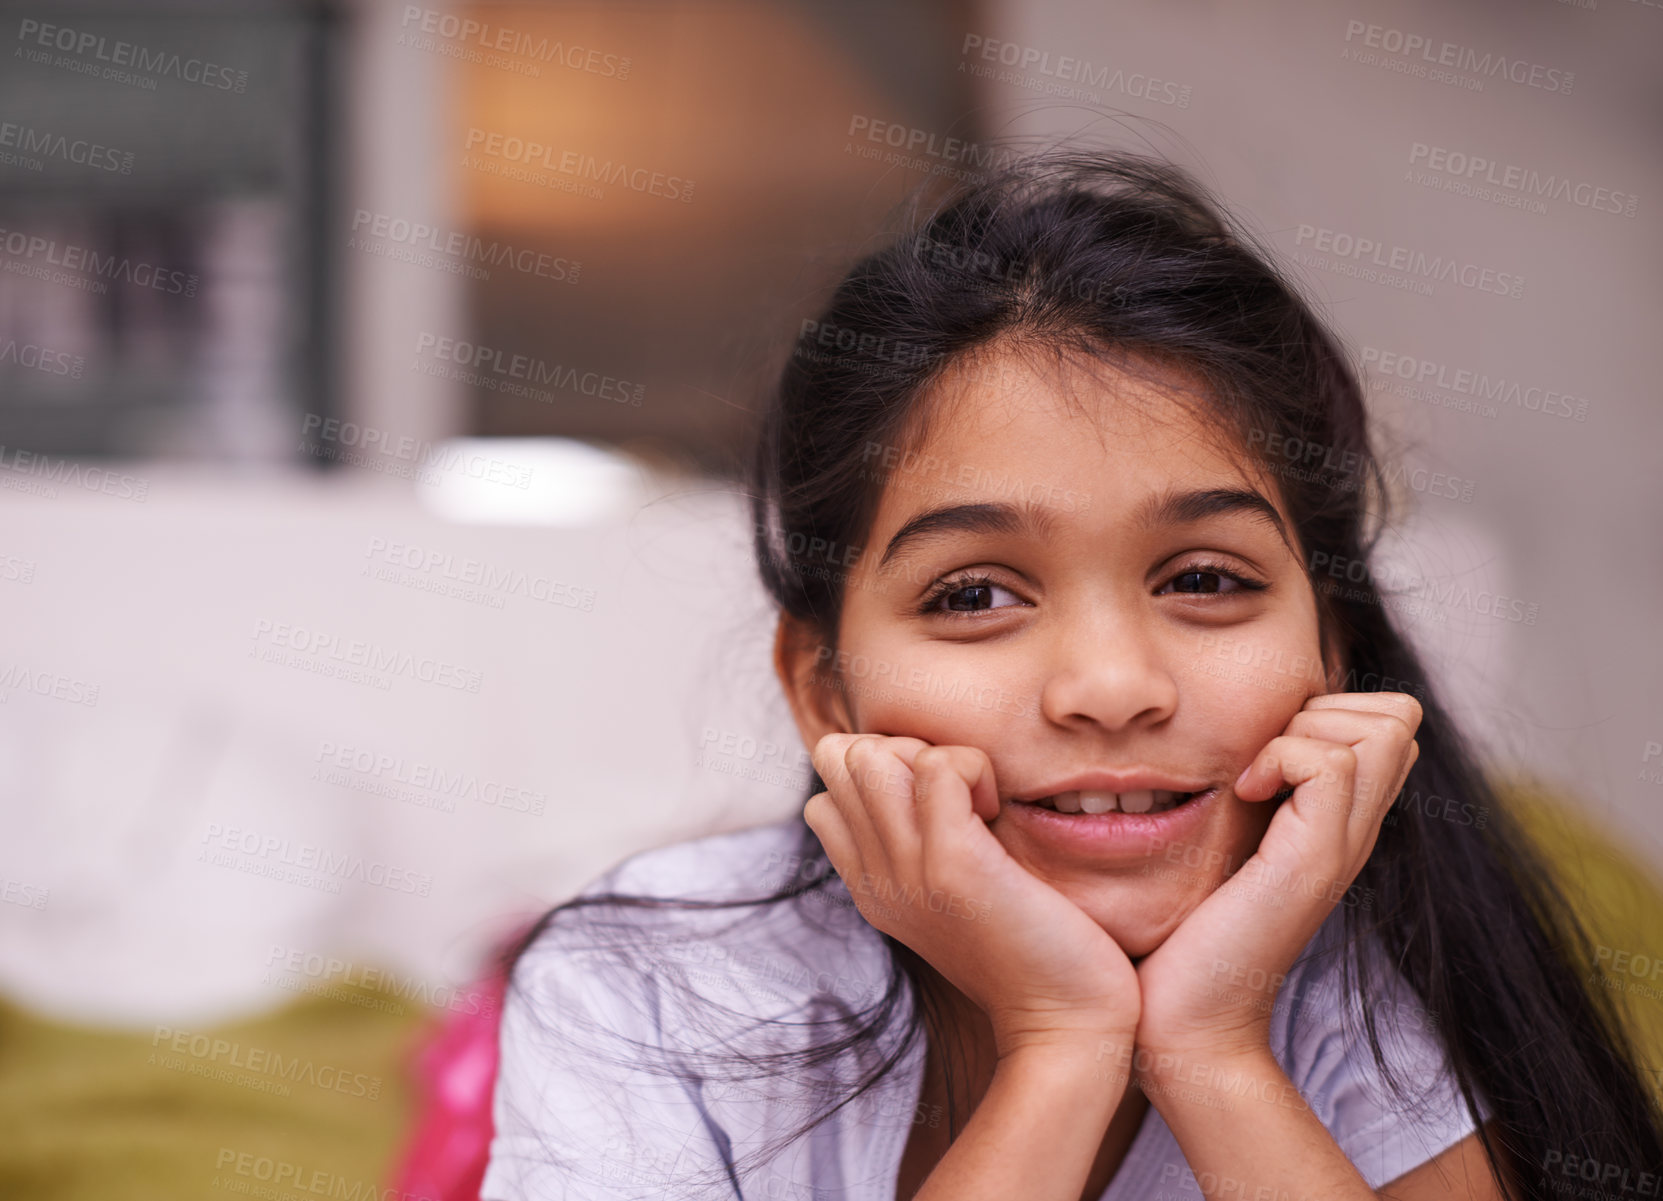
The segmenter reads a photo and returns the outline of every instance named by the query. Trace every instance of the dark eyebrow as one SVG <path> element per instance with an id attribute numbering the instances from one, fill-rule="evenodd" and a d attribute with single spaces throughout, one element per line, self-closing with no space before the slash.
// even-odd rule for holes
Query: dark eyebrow
<path id="1" fill-rule="evenodd" d="M 1139 508 L 1134 519 L 1141 528 L 1147 529 L 1164 524 L 1186 524 L 1214 516 L 1240 512 L 1258 516 L 1272 525 L 1284 543 L 1288 543 L 1288 533 L 1282 517 L 1273 504 L 1257 491 L 1245 488 L 1235 489 L 1227 488 L 1165 493 L 1151 498 Z"/>
<path id="2" fill-rule="evenodd" d="M 927 510 L 913 517 L 891 538 L 877 567 L 879 572 L 906 546 L 959 533 L 990 534 L 1017 534 L 1043 538 L 1050 532 L 1053 522 L 1050 514 L 1036 504 L 1015 505 L 991 502 L 950 505 Z"/>
<path id="3" fill-rule="evenodd" d="M 881 572 L 905 547 L 958 533 L 985 534 L 1013 534 L 1044 538 L 1054 526 L 1050 512 L 1036 504 L 1015 505 L 991 502 L 940 506 L 915 515 L 891 538 L 876 569 Z M 1185 524 L 1210 517 L 1240 512 L 1256 516 L 1270 523 L 1286 545 L 1288 537 L 1284 521 L 1274 505 L 1261 494 L 1249 489 L 1205 489 L 1157 495 L 1144 503 L 1134 516 L 1135 523 L 1145 530 L 1163 524 Z"/>

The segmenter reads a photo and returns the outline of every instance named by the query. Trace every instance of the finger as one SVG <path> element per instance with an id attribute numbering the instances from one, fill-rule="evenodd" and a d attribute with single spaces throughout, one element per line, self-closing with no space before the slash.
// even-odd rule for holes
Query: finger
<path id="1" fill-rule="evenodd" d="M 1407 749 L 1413 742 L 1413 731 L 1397 713 L 1335 708 L 1301 711 L 1290 720 L 1285 733 L 1295 736 L 1322 739 L 1352 746 L 1359 758 L 1353 798 L 1355 803 L 1353 812 L 1365 821 L 1383 814 L 1401 787 Z"/>
<path id="2" fill-rule="evenodd" d="M 868 925 L 883 929 L 879 924 L 884 918 L 883 907 L 874 902 L 871 888 L 864 886 L 871 879 L 872 869 L 850 832 L 844 809 L 839 808 L 831 792 L 820 792 L 810 797 L 804 808 L 804 817 L 819 838 L 853 908 Z"/>
<path id="3" fill-rule="evenodd" d="M 1400 794 L 1413 763 L 1418 759 L 1419 748 L 1397 705 L 1390 712 L 1332 708 L 1303 711 L 1290 720 L 1287 734 L 1349 745 L 1357 757 L 1351 797 L 1343 799 L 1328 791 L 1312 791 L 1304 798 L 1308 809 L 1331 804 L 1342 805 L 1345 812 L 1348 880 L 1364 865 L 1377 841 L 1384 818 Z"/>
<path id="4" fill-rule="evenodd" d="M 1420 756 L 1420 748 L 1417 741 L 1411 741 L 1408 748 L 1408 754 L 1404 765 L 1397 780 L 1392 796 L 1393 804 L 1400 795 L 1406 785 L 1408 776 Z"/>
<path id="5" fill-rule="evenodd" d="M 884 864 L 886 871 L 895 864 L 912 865 L 918 862 L 921 840 L 915 810 L 913 772 L 892 749 L 899 742 L 916 743 L 914 750 L 929 746 L 920 740 L 871 735 L 853 742 L 845 751 L 845 762 L 857 791 L 859 814 L 851 816 L 851 825 L 855 827 L 857 840 L 864 834 L 874 845 L 863 845 L 863 852 L 871 865 Z"/>
<path id="6" fill-rule="evenodd" d="M 1367 693 L 1333 693 L 1314 696 L 1306 701 L 1305 710 L 1339 708 L 1392 714 L 1405 722 L 1411 733 L 1418 729 L 1424 713 L 1422 704 L 1410 694 L 1398 692 L 1371 692 Z"/>
<path id="7" fill-rule="evenodd" d="M 963 746 L 926 748 L 915 757 L 914 766 L 922 841 L 920 870 L 927 879 L 954 874 L 955 856 L 974 850 L 977 841 L 997 844 L 975 807 L 991 804 L 997 812 L 998 801 L 993 786 L 991 762 L 979 749 Z"/>
<path id="8" fill-rule="evenodd" d="M 818 792 L 809 797 L 803 808 L 804 819 L 819 840 L 832 867 L 845 882 L 864 869 L 859 854 L 845 821 L 829 792 Z"/>
<path id="9" fill-rule="evenodd" d="M 959 745 L 933 746 L 926 745 L 920 749 L 897 745 L 896 752 L 917 774 L 917 761 L 922 751 L 941 752 L 940 760 L 959 775 L 970 792 L 973 812 L 984 821 L 991 821 L 998 816 L 1000 807 L 991 759 L 979 748 Z M 932 754 L 925 759 L 936 758 Z"/>
<path id="10" fill-rule="evenodd" d="M 811 761 L 820 780 L 829 788 L 834 782 L 847 783 L 847 770 L 844 761 L 844 754 L 849 744 L 856 739 L 867 735 L 840 733 L 830 733 L 820 738 L 810 753 Z"/>
<path id="11" fill-rule="evenodd" d="M 1283 808 L 1290 807 L 1316 834 L 1319 845 L 1341 865 L 1352 861 L 1349 833 L 1358 755 L 1351 746 L 1326 740 L 1283 735 L 1271 740 L 1238 779 L 1235 795 L 1249 801 L 1269 799 L 1286 784 L 1293 786 L 1293 793 Z"/>
<path id="12" fill-rule="evenodd" d="M 1380 816 L 1382 822 L 1385 815 L 1400 799 L 1406 787 L 1409 775 L 1420 756 L 1420 748 L 1417 741 L 1411 740 L 1406 746 L 1400 758 L 1390 792 L 1381 807 Z M 1371 837 L 1368 849 L 1372 850 L 1373 841 Z M 1378 836 L 1378 828 L 1373 833 Z"/>
<path id="13" fill-rule="evenodd" d="M 872 827 L 849 763 L 850 750 L 858 743 L 878 736 L 863 734 L 832 733 L 825 736 L 816 744 L 812 757 L 816 770 L 827 789 L 829 799 L 838 811 L 858 856 L 869 861 L 878 850 L 880 840 Z"/>

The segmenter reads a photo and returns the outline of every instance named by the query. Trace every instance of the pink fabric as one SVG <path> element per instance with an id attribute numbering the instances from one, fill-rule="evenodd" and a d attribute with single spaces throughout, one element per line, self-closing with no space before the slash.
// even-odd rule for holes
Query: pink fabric
<path id="1" fill-rule="evenodd" d="M 414 1056 L 413 1068 L 420 1109 L 417 1125 L 396 1168 L 394 1181 L 399 1194 L 431 1201 L 478 1201 L 493 1135 L 492 1096 L 498 1065 L 498 1027 L 507 977 L 497 970 L 457 997 L 460 1007 L 452 1010 Z"/>

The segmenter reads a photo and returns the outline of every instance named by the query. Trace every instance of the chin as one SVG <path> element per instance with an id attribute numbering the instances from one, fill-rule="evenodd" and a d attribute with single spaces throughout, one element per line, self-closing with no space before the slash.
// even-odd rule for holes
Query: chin
<path id="1" fill-rule="evenodd" d="M 1116 942 L 1130 959 L 1136 962 L 1159 948 L 1177 926 L 1168 923 L 1155 927 L 1147 925 L 1131 925 L 1126 923 L 1100 922 L 1105 930 Z"/>
<path id="2" fill-rule="evenodd" d="M 1122 916 L 1117 918 L 1096 917 L 1097 922 L 1121 948 L 1129 958 L 1135 961 L 1155 951 L 1177 927 L 1175 922 L 1159 922 L 1155 923 L 1129 920 Z"/>
<path id="3" fill-rule="evenodd" d="M 1200 891 L 1191 888 L 1147 887 L 1144 881 L 1127 881 L 1123 885 L 1096 889 L 1090 897 L 1070 896 L 1130 957 L 1136 960 L 1156 950 L 1215 887 L 1216 883 Z"/>

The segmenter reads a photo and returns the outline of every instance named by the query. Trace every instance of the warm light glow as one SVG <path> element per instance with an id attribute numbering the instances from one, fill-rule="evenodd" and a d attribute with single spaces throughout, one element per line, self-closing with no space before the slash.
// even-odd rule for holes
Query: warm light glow
<path id="1" fill-rule="evenodd" d="M 871 169 L 844 154 L 842 133 L 852 113 L 888 112 L 893 103 L 802 15 L 761 0 L 731 0 L 694 7 L 675 5 L 648 14 L 604 5 L 469 4 L 461 15 L 508 45 L 538 49 L 457 61 L 459 94 L 449 138 L 463 210 L 472 227 L 588 231 L 746 223 L 754 199 L 778 206 L 780 188 L 852 190 L 866 187 Z M 639 192 L 620 182 L 600 187 L 603 200 L 568 188 L 595 181 L 584 173 L 621 167 L 692 182 L 688 203 Z M 555 48 L 587 70 L 536 57 Z M 488 152 L 491 148 L 525 154 L 521 162 Z M 756 96 L 770 95 L 770 106 L 759 111 Z M 536 71 L 502 68 L 506 60 Z"/>
<path id="2" fill-rule="evenodd" d="M 461 524 L 576 526 L 596 524 L 627 512 L 640 503 L 645 491 L 642 466 L 630 457 L 576 440 L 561 438 L 457 438 L 440 445 L 431 470 L 439 482 L 418 487 L 424 505 L 444 519 Z"/>

